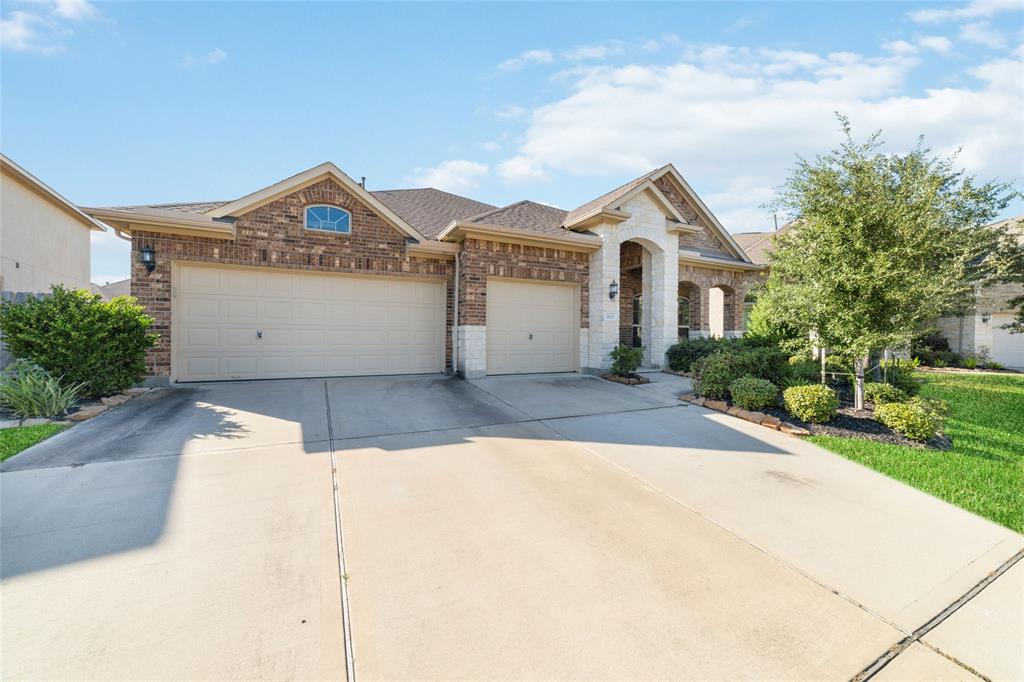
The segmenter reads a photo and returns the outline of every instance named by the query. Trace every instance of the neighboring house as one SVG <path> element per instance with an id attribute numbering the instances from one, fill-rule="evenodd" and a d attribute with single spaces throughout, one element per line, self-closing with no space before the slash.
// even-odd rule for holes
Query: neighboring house
<path id="1" fill-rule="evenodd" d="M 130 295 L 130 287 L 131 279 L 128 278 L 103 285 L 99 287 L 101 295 L 105 301 L 121 296 Z"/>
<path id="2" fill-rule="evenodd" d="M 1001 284 L 977 290 L 971 311 L 963 316 L 951 316 L 942 318 L 936 322 L 936 327 L 949 342 L 951 350 L 964 354 L 989 354 L 992 359 L 1010 368 L 1024 370 L 1024 334 L 1012 334 L 1002 327 L 1011 322 L 1015 314 L 1008 304 L 1010 300 L 1024 294 L 1024 284 Z M 1018 216 L 996 224 L 1015 224 L 1020 239 L 1024 241 L 1024 216 Z"/>
<path id="3" fill-rule="evenodd" d="M 529 200 L 499 207 L 434 189 L 369 191 L 328 162 L 233 201 L 82 209 L 132 238 L 131 292 L 155 319 L 160 341 L 147 357 L 148 373 L 174 381 L 444 372 L 453 370 L 468 378 L 494 374 L 607 370 L 610 352 L 622 339 L 646 347 L 646 365 L 662 365 L 667 348 L 681 336 L 738 335 L 744 331 L 741 302 L 758 271 L 675 168 L 668 164 L 569 212 Z"/>
<path id="4" fill-rule="evenodd" d="M 53 284 L 61 284 L 71 288 L 90 288 L 90 234 L 92 230 L 103 231 L 104 227 L 50 187 L 5 156 L 0 156 L 0 291 L 27 292 L 47 292 Z"/>

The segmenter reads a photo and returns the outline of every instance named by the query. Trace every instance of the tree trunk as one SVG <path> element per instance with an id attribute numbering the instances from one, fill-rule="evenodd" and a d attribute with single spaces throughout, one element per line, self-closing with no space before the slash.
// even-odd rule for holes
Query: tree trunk
<path id="1" fill-rule="evenodd" d="M 821 384 L 825 386 L 827 382 L 826 367 L 826 356 L 827 354 L 825 348 L 820 348 L 819 351 L 820 356 L 821 372 Z"/>
<path id="2" fill-rule="evenodd" d="M 867 358 L 857 358 L 854 363 L 855 375 L 854 408 L 857 410 L 864 410 L 864 373 L 867 362 Z"/>

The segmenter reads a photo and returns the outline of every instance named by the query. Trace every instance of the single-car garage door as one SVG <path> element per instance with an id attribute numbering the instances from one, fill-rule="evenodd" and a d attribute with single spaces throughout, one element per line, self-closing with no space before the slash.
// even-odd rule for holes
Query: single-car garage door
<path id="1" fill-rule="evenodd" d="M 444 336 L 445 294 L 443 282 L 260 269 L 241 269 L 180 265 L 175 272 L 173 353 L 176 380 L 186 381 L 423 373 L 441 372 L 444 364 Z"/>
<path id="2" fill-rule="evenodd" d="M 575 286 L 489 279 L 487 285 L 486 339 L 487 374 L 506 374 L 574 371 L 578 328 L 578 312 L 577 295 Z"/>
<path id="3" fill-rule="evenodd" d="M 1024 334 L 1011 334 L 1008 330 L 1001 327 L 1012 322 L 1014 317 L 1011 313 L 993 315 L 991 319 L 992 331 L 992 344 L 991 353 L 992 359 L 1007 367 L 1017 369 L 1024 368 Z"/>

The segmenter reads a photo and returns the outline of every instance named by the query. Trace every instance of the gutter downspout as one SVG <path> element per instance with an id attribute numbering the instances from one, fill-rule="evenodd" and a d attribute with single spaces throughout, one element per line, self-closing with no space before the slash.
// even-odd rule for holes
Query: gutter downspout
<path id="1" fill-rule="evenodd" d="M 459 292 L 460 270 L 461 249 L 455 254 L 454 263 L 453 302 L 452 347 L 452 376 L 459 376 L 458 363 L 458 337 L 459 315 Z"/>

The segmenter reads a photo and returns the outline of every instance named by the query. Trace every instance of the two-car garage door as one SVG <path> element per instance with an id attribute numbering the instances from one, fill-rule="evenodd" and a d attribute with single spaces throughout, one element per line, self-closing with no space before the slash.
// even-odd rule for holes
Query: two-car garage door
<path id="1" fill-rule="evenodd" d="M 181 265 L 177 268 L 173 320 L 174 372 L 178 381 L 423 373 L 442 372 L 444 365 L 445 288 L 442 282 L 407 279 L 350 276 L 263 269 L 236 269 Z"/>

